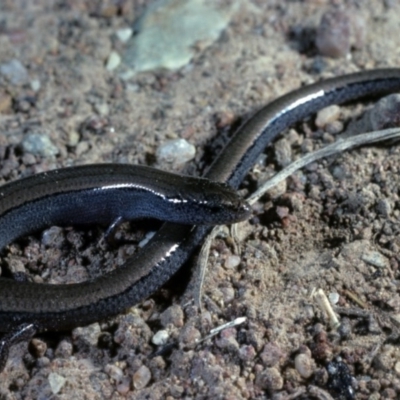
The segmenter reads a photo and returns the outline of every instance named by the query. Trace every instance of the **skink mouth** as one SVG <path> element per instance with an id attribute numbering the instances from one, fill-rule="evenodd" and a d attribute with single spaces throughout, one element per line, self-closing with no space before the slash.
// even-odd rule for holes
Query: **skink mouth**
<path id="1" fill-rule="evenodd" d="M 231 202 L 220 205 L 216 208 L 220 216 L 219 222 L 217 217 L 213 223 L 213 221 L 210 223 L 221 224 L 225 224 L 227 225 L 232 224 L 246 220 L 250 218 L 252 211 L 251 207 L 244 199 L 237 198 L 235 202 Z"/>
<path id="2" fill-rule="evenodd" d="M 213 204 L 216 205 L 221 209 L 225 209 L 225 213 L 227 220 L 225 223 L 228 224 L 239 222 L 248 219 L 251 215 L 252 211 L 251 207 L 248 202 L 239 196 L 238 192 L 227 185 L 224 184 L 223 187 L 224 194 L 220 196 L 219 202 L 217 201 Z"/>
<path id="3" fill-rule="evenodd" d="M 249 219 L 252 213 L 251 205 L 244 200 L 241 200 L 238 208 L 237 215 L 238 217 L 237 222 L 243 221 Z"/>

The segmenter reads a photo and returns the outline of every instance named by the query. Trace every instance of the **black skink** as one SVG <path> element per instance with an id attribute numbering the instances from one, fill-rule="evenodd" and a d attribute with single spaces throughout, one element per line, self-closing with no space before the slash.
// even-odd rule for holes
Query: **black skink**
<path id="1" fill-rule="evenodd" d="M 225 184 L 166 172 L 149 167 L 118 164 L 94 164 L 90 165 L 57 169 L 15 181 L 0 187 L 0 249 L 17 238 L 53 225 L 68 226 L 79 224 L 110 224 L 118 220 L 131 220 L 145 218 L 154 218 L 166 221 L 185 224 L 224 224 L 248 218 L 250 211 L 249 206 L 239 198 L 236 192 Z M 1 324 L 0 331 L 9 330 Z M 3 303 L 0 299 L 0 309 L 3 310 Z"/>
<path id="2" fill-rule="evenodd" d="M 11 330 L 0 343 L 0 369 L 6 357 L 9 345 L 19 340 L 28 338 L 37 331 L 50 329 L 59 330 L 87 324 L 119 313 L 148 296 L 160 287 L 178 270 L 204 238 L 210 230 L 209 226 L 188 226 L 172 223 L 165 223 L 148 244 L 136 255 L 128 260 L 124 266 L 95 280 L 73 285 L 49 285 L 15 282 L 0 278 L 0 327 L 5 331 Z M 211 180 L 227 183 L 231 186 L 237 188 L 257 158 L 268 144 L 282 131 L 294 123 L 331 104 L 341 103 L 369 96 L 376 96 L 400 90 L 400 69 L 384 69 L 361 72 L 330 79 L 301 88 L 277 99 L 258 111 L 252 118 L 242 125 L 204 176 Z M 3 246 L 15 237 L 6 240 L 0 239 Z M 82 206 L 85 214 L 90 203 Z M 36 177 L 26 178 L 26 182 L 33 181 Z"/>
<path id="3" fill-rule="evenodd" d="M 196 178 L 174 174 L 148 167 L 117 164 L 95 164 L 91 165 L 59 169 L 15 181 L 5 185 L 0 190 L 0 249 L 18 237 L 37 231 L 52 225 L 65 226 L 102 223 L 106 224 L 142 218 L 154 218 L 181 224 L 213 224 L 230 223 L 248 218 L 250 214 L 250 207 L 238 197 L 236 192 L 223 183 L 212 182 L 203 178 Z M 117 293 L 133 284 L 137 278 L 136 272 L 132 269 L 125 268 L 125 278 L 119 273 L 112 277 L 74 285 L 37 284 L 0 278 L 0 332 L 9 332 L 19 323 L 34 322 L 39 329 L 64 329 L 86 321 L 86 311 L 77 313 L 73 310 L 91 307 L 104 298 L 104 288 L 109 293 Z M 71 313 L 71 318 L 64 313 Z"/>

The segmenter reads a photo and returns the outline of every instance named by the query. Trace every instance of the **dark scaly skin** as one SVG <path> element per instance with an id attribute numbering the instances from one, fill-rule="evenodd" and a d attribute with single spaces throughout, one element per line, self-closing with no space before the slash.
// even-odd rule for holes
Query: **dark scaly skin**
<path id="1" fill-rule="evenodd" d="M 47 285 L 29 284 L 0 280 L 0 326 L 18 333 L 18 325 L 31 334 L 38 330 L 58 330 L 91 323 L 119 313 L 145 298 L 158 289 L 178 270 L 202 241 L 211 229 L 209 226 L 186 226 L 166 222 L 148 244 L 136 255 L 128 260 L 124 266 L 95 280 L 74 285 Z M 236 189 L 257 158 L 271 141 L 281 132 L 294 123 L 331 104 L 338 104 L 368 96 L 376 96 L 394 92 L 400 90 L 400 68 L 366 71 L 330 79 L 301 88 L 281 97 L 267 105 L 241 126 L 204 176 L 211 180 L 226 183 Z M 17 334 L 8 334 L 7 340 L 0 343 L 0 368 L 4 367 L 9 345 L 27 336 Z M 89 296 L 87 292 L 96 293 L 95 297 Z"/>

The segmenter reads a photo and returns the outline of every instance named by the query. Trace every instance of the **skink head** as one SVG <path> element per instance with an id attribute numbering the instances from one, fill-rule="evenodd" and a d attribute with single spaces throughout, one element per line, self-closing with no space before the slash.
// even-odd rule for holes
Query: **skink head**
<path id="1" fill-rule="evenodd" d="M 249 218 L 251 213 L 251 209 L 248 203 L 243 200 L 234 189 L 223 183 L 213 182 L 206 179 L 189 178 L 179 194 L 179 198 L 169 198 L 171 202 L 180 203 L 179 208 L 191 224 L 209 224 L 213 225 L 224 224 L 229 224 L 245 220 Z"/>

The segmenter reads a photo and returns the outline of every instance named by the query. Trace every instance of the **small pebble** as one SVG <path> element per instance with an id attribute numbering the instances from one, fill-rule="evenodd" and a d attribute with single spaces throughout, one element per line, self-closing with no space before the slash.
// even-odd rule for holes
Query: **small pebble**
<path id="1" fill-rule="evenodd" d="M 228 269 L 232 269 L 235 268 L 240 265 L 241 259 L 239 256 L 235 255 L 231 255 L 227 257 L 224 264 L 224 267 Z"/>
<path id="2" fill-rule="evenodd" d="M 0 160 L 2 160 L 2 163 L 0 163 L 0 176 L 4 177 L 10 174 L 13 170 L 17 170 L 20 166 L 16 158 L 13 157 L 5 159 L 5 152 L 1 151 L 6 148 L 0 145 Z M 35 165 L 32 172 L 39 173 L 44 171 L 44 165 Z M 29 153 L 26 153 L 22 156 L 24 160 L 26 156 L 28 160 L 35 160 L 34 164 L 36 164 L 36 158 L 35 156 Z M 55 165 L 51 163 L 47 167 L 51 169 Z M 0 137 L 1 140 L 1 134 Z"/>
<path id="3" fill-rule="evenodd" d="M 115 70 L 121 63 L 121 57 L 117 52 L 113 51 L 110 52 L 112 53 L 110 53 L 105 66 L 106 70 L 111 71 Z"/>
<path id="4" fill-rule="evenodd" d="M 373 361 L 373 364 L 376 369 L 380 371 L 387 372 L 391 371 L 393 368 L 395 364 L 395 360 L 392 353 L 389 351 L 385 350 L 380 353 L 376 355 Z"/>
<path id="5" fill-rule="evenodd" d="M 235 114 L 231 111 L 221 111 L 215 115 L 216 122 L 216 126 L 221 129 L 226 127 L 232 125 L 235 119 Z"/>
<path id="6" fill-rule="evenodd" d="M 328 57 L 339 58 L 346 56 L 350 52 L 351 40 L 350 33 L 351 35 L 351 30 L 350 21 L 348 13 L 340 10 L 330 10 L 324 14 L 317 29 L 316 38 L 316 46 L 320 54 Z"/>
<path id="7" fill-rule="evenodd" d="M 55 246 L 60 249 L 64 241 L 63 229 L 59 227 L 55 226 L 45 230 L 42 235 L 42 244 L 46 246 Z"/>
<path id="8" fill-rule="evenodd" d="M 196 343 L 201 339 L 201 335 L 200 331 L 193 326 L 187 325 L 180 331 L 179 338 L 179 342 L 185 345 L 192 345 Z"/>
<path id="9" fill-rule="evenodd" d="M 163 345 L 167 343 L 169 338 L 169 334 L 167 330 L 159 330 L 152 338 L 152 343 L 158 346 Z"/>
<path id="10" fill-rule="evenodd" d="M 98 341 L 101 330 L 100 326 L 98 323 L 94 323 L 85 327 L 81 327 L 75 328 L 72 332 L 73 340 L 75 341 L 77 340 L 81 340 L 91 345 L 92 346 L 97 346 Z"/>
<path id="11" fill-rule="evenodd" d="M 72 343 L 68 340 L 62 340 L 58 345 L 55 351 L 55 356 L 66 359 L 67 358 L 68 358 L 72 355 L 73 349 Z"/>
<path id="12" fill-rule="evenodd" d="M 286 138 L 290 144 L 291 145 L 301 145 L 303 140 L 303 136 L 299 135 L 299 133 L 294 129 L 290 129 Z"/>
<path id="13" fill-rule="evenodd" d="M 279 166 L 284 167 L 285 167 L 291 163 L 292 157 L 292 151 L 290 143 L 286 138 L 282 138 L 276 142 L 274 147 L 276 160 Z"/>
<path id="14" fill-rule="evenodd" d="M 264 347 L 262 353 L 261 351 L 260 357 L 263 363 L 266 367 L 272 367 L 278 364 L 280 360 L 284 357 L 284 353 L 281 349 L 277 344 L 270 342 L 272 343 L 267 343 Z"/>
<path id="15" fill-rule="evenodd" d="M 39 358 L 44 356 L 46 352 L 47 348 L 47 344 L 43 341 L 37 338 L 33 338 L 30 343 L 30 345 L 32 349 L 35 356 L 35 357 Z"/>
<path id="16" fill-rule="evenodd" d="M 13 259 L 12 257 L 8 263 L 8 268 L 9 270 L 13 275 L 22 273 L 23 274 L 27 273 L 26 272 L 25 267 L 25 263 L 21 260 L 17 258 L 14 257 Z"/>
<path id="17" fill-rule="evenodd" d="M 107 116 L 109 113 L 109 107 L 107 103 L 96 103 L 94 106 L 94 111 L 95 109 L 96 113 L 102 116 Z"/>
<path id="18" fill-rule="evenodd" d="M 331 105 L 319 111 L 316 118 L 315 123 L 318 128 L 323 128 L 327 125 L 330 124 L 335 121 L 340 117 L 340 107 L 336 105 Z"/>
<path id="19" fill-rule="evenodd" d="M 178 399 L 183 399 L 185 398 L 184 394 L 185 392 L 185 388 L 176 384 L 175 385 L 171 385 L 169 388 L 170 393 L 173 398 L 167 398 L 167 400 Z"/>
<path id="20" fill-rule="evenodd" d="M 46 157 L 51 157 L 57 155 L 59 152 L 58 148 L 53 144 L 48 136 L 44 134 L 40 133 L 29 133 L 23 140 L 21 144 L 24 151 L 31 154 Z"/>
<path id="21" fill-rule="evenodd" d="M 138 316 L 131 313 L 128 313 L 121 317 L 118 328 L 113 335 L 113 341 L 126 349 L 134 347 L 140 345 L 142 345 L 143 341 L 150 342 L 153 334 L 149 327 L 146 323 L 144 319 Z M 140 335 L 136 334 L 140 331 Z"/>
<path id="22" fill-rule="evenodd" d="M 314 371 L 314 364 L 312 359 L 308 354 L 303 353 L 299 354 L 295 357 L 295 367 L 297 371 L 300 375 L 301 376 L 306 379 L 310 378 Z"/>
<path id="23" fill-rule="evenodd" d="M 400 378 L 400 361 L 399 361 L 395 363 L 394 370 L 398 377 L 399 376 Z"/>
<path id="24" fill-rule="evenodd" d="M 28 166 L 36 164 L 36 159 L 34 155 L 30 153 L 25 153 L 22 158 L 22 161 L 24 165 Z"/>
<path id="25" fill-rule="evenodd" d="M 159 164 L 168 163 L 176 165 L 180 165 L 185 163 L 191 160 L 195 157 L 196 151 L 195 147 L 184 139 L 174 139 L 172 140 L 168 140 L 156 150 L 156 156 L 157 160 Z"/>
<path id="26" fill-rule="evenodd" d="M 398 399 L 398 397 L 395 390 L 391 388 L 385 388 L 382 393 L 382 398 L 385 399 Z"/>
<path id="27" fill-rule="evenodd" d="M 331 144 L 335 142 L 335 140 L 333 136 L 329 133 L 328 132 L 324 132 L 322 136 L 322 139 L 325 144 Z"/>
<path id="28" fill-rule="evenodd" d="M 349 319 L 350 318 L 342 317 L 340 325 L 337 331 L 342 339 L 346 339 L 350 337 L 352 332 L 352 326 Z"/>
<path id="29" fill-rule="evenodd" d="M 280 182 L 270 189 L 268 191 L 269 196 L 273 199 L 275 199 L 281 196 L 287 192 L 287 181 L 286 179 Z M 265 182 L 261 182 L 257 185 L 260 186 Z"/>
<path id="30" fill-rule="evenodd" d="M 400 94 L 393 94 L 385 97 L 379 100 L 374 107 L 370 110 L 369 115 L 372 130 L 380 130 L 394 127 L 398 127 L 400 124 Z"/>
<path id="31" fill-rule="evenodd" d="M 132 28 L 126 27 L 124 28 L 122 28 L 116 31 L 116 37 L 123 43 L 127 42 L 131 37 L 133 33 L 133 32 Z"/>
<path id="32" fill-rule="evenodd" d="M 80 139 L 80 134 L 74 129 L 70 129 L 72 130 L 68 130 L 67 142 L 68 146 L 73 147 L 74 147 L 78 144 Z"/>
<path id="33" fill-rule="evenodd" d="M 77 145 L 75 151 L 75 152 L 78 157 L 83 154 L 87 152 L 90 148 L 90 145 L 88 141 L 80 141 Z"/>
<path id="34" fill-rule="evenodd" d="M 1 92 L 0 93 L 0 113 L 2 112 L 6 112 L 10 111 L 12 104 L 12 98 L 9 94 Z"/>
<path id="35" fill-rule="evenodd" d="M 283 378 L 280 373 L 277 369 L 272 367 L 273 368 L 267 368 L 256 376 L 255 384 L 262 389 L 270 391 L 270 392 L 280 390 L 283 388 Z"/>
<path id="36" fill-rule="evenodd" d="M 241 360 L 246 361 L 253 361 L 256 356 L 256 351 L 253 346 L 249 345 L 244 345 L 240 347 L 239 352 L 239 356 Z"/>
<path id="37" fill-rule="evenodd" d="M 50 359 L 48 357 L 44 356 L 37 359 L 36 363 L 36 367 L 40 369 L 43 369 L 49 367 L 50 363 Z"/>
<path id="38" fill-rule="evenodd" d="M 205 327 L 210 327 L 212 324 L 212 318 L 211 313 L 207 311 L 203 311 L 201 315 L 201 324 Z"/>
<path id="39" fill-rule="evenodd" d="M 216 344 L 219 348 L 224 349 L 233 353 L 236 353 L 239 349 L 239 344 L 236 339 L 236 336 L 237 332 L 235 328 L 227 328 L 222 331 L 220 335 L 220 338 L 216 340 Z"/>
<path id="40" fill-rule="evenodd" d="M 30 111 L 32 103 L 24 99 L 16 99 L 16 101 L 14 103 L 14 109 L 18 112 L 27 113 Z"/>
<path id="41" fill-rule="evenodd" d="M 378 252 L 374 251 L 366 251 L 362 254 L 361 258 L 363 261 L 369 264 L 380 268 L 384 268 L 388 266 L 388 261 L 383 255 Z"/>
<path id="42" fill-rule="evenodd" d="M 390 202 L 386 199 L 379 199 L 376 205 L 376 209 L 377 213 L 387 218 L 388 217 L 390 216 L 392 209 Z"/>
<path id="43" fill-rule="evenodd" d="M 177 305 L 174 305 L 169 307 L 161 314 L 160 318 L 161 324 L 165 327 L 170 324 L 174 325 L 174 326 L 179 328 L 183 326 L 184 315 L 183 311 L 181 307 Z"/>
<path id="44" fill-rule="evenodd" d="M 305 138 L 301 146 L 301 149 L 303 153 L 307 153 L 312 152 L 314 148 L 314 144 L 312 140 L 307 138 Z"/>
<path id="45" fill-rule="evenodd" d="M 41 87 L 41 83 L 39 79 L 32 79 L 30 82 L 31 89 L 35 92 L 38 92 L 39 91 Z"/>
<path id="46" fill-rule="evenodd" d="M 330 359 L 331 359 L 333 351 L 332 346 L 329 342 L 325 341 L 318 341 L 313 347 L 312 352 L 314 360 L 315 359 L 319 361 L 324 361 Z"/>
<path id="47" fill-rule="evenodd" d="M 336 305 L 338 302 L 340 297 L 338 293 L 334 292 L 330 292 L 328 296 L 329 300 L 332 305 Z"/>
<path id="48" fill-rule="evenodd" d="M 147 386 L 151 379 L 151 373 L 149 369 L 144 365 L 142 365 L 135 373 L 133 376 L 133 385 L 135 389 L 142 389 Z"/>
<path id="49" fill-rule="evenodd" d="M 342 121 L 337 120 L 330 123 L 325 126 L 325 130 L 329 133 L 333 135 L 335 135 L 343 131 L 344 127 L 344 125 Z"/>
<path id="50" fill-rule="evenodd" d="M 227 304 L 233 301 L 235 297 L 235 290 L 233 287 L 229 286 L 230 287 L 224 287 L 220 288 L 220 290 L 223 296 L 223 300 L 224 304 Z"/>
<path id="51" fill-rule="evenodd" d="M 122 381 L 118 384 L 116 388 L 119 394 L 124 395 L 125 395 L 129 392 L 130 388 L 130 379 L 126 377 L 127 378 L 122 379 Z"/>
<path id="52" fill-rule="evenodd" d="M 281 219 L 285 218 L 289 216 L 289 208 L 284 206 L 277 206 L 276 208 L 276 212 L 279 218 Z"/>
<path id="53" fill-rule="evenodd" d="M 0 64 L 0 73 L 14 85 L 23 85 L 29 83 L 29 77 L 27 69 L 24 67 L 20 61 L 16 59 L 13 59 L 6 63 Z"/>
<path id="54" fill-rule="evenodd" d="M 48 377 L 49 384 L 52 392 L 54 396 L 55 395 L 58 394 L 64 385 L 66 381 L 66 379 L 62 376 L 56 373 L 52 372 L 51 372 Z"/>
<path id="55" fill-rule="evenodd" d="M 112 364 L 109 364 L 105 366 L 104 370 L 114 382 L 118 383 L 121 382 L 124 376 L 122 369 L 117 366 Z"/>
<path id="56" fill-rule="evenodd" d="M 374 335 L 378 335 L 382 333 L 382 330 L 380 325 L 376 319 L 371 314 L 370 317 L 368 319 L 368 330 L 370 334 Z M 393 320 L 395 320 L 395 315 L 392 316 Z"/>

